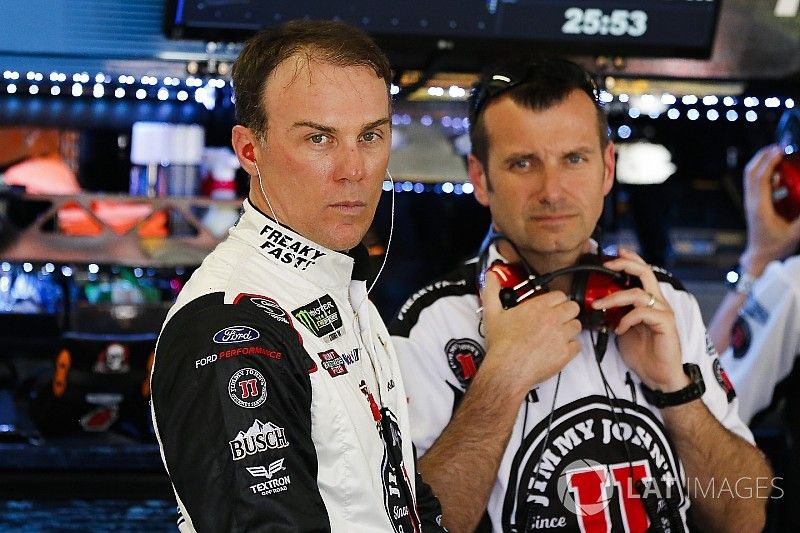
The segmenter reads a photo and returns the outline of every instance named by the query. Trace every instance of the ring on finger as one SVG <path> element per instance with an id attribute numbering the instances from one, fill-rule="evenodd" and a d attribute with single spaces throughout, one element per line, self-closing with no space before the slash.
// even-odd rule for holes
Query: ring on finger
<path id="1" fill-rule="evenodd" d="M 648 292 L 647 295 L 650 297 L 648 303 L 647 301 L 646 307 L 651 308 L 653 308 L 656 302 L 656 300 L 655 296 Z"/>

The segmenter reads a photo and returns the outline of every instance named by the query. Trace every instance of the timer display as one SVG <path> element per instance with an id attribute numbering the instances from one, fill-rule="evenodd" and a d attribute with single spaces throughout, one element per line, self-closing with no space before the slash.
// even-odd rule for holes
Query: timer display
<path id="1" fill-rule="evenodd" d="M 167 34 L 174 38 L 242 39 L 262 28 L 272 27 L 288 20 L 301 18 L 338 19 L 360 27 L 377 38 L 387 52 L 422 53 L 438 48 L 452 51 L 451 55 L 478 56 L 491 53 L 496 56 L 534 47 L 538 50 L 567 54 L 685 57 L 709 57 L 715 31 L 720 0 L 436 0 L 434 10 L 430 3 L 417 0 L 393 0 L 389 3 L 370 0 L 346 0 L 322 2 L 318 0 L 295 0 L 288 2 L 257 0 L 170 0 L 167 11 Z"/>

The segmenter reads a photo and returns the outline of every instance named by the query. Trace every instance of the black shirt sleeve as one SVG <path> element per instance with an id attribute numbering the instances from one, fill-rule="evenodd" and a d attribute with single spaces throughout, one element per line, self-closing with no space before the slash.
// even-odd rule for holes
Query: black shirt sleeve
<path id="1" fill-rule="evenodd" d="M 222 293 L 205 296 L 181 308 L 167 323 L 159 339 L 152 381 L 152 400 L 159 439 L 172 483 L 185 511 L 183 516 L 198 532 L 243 531 L 330 531 L 328 515 L 317 486 L 317 458 L 311 435 L 311 387 L 309 373 L 315 365 L 302 346 L 302 341 L 280 308 L 254 304 L 248 297 L 234 304 L 224 304 Z"/>

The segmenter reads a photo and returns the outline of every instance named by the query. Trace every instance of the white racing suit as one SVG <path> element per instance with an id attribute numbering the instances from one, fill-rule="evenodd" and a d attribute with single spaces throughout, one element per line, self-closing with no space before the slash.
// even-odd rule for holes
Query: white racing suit
<path id="1" fill-rule="evenodd" d="M 364 273 L 369 259 L 362 245 L 347 255 L 321 247 L 262 214 L 247 200 L 242 217 L 226 239 L 204 261 L 180 293 L 159 336 L 152 378 L 152 411 L 162 456 L 179 503 L 179 529 L 184 532 L 282 531 L 397 532 L 441 531 L 438 502 L 416 475 L 404 387 L 387 330 L 367 295 Z"/>

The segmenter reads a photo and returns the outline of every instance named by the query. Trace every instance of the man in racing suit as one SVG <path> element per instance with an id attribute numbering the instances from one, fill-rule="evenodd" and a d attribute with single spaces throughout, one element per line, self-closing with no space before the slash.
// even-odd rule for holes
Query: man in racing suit
<path id="1" fill-rule="evenodd" d="M 495 236 L 475 259 L 411 296 L 390 326 L 407 387 L 414 442 L 420 455 L 419 468 L 441 500 L 445 526 L 452 531 L 526 531 L 543 529 L 562 531 L 685 531 L 690 520 L 702 530 L 757 531 L 763 526 L 767 486 L 756 499 L 756 478 L 769 485 L 770 470 L 737 413 L 733 390 L 726 384 L 715 349 L 709 345 L 696 300 L 668 275 L 655 271 L 631 251 L 620 250 L 620 257 L 603 263 L 608 269 L 638 277 L 642 287 L 621 290 L 594 300 L 593 311 L 631 306 L 604 346 L 602 331 L 582 330 L 576 316 L 580 307 L 566 296 L 575 289 L 571 274 L 555 277 L 545 293 L 501 310 L 498 276 L 480 271 L 498 259 L 507 262 L 525 261 L 534 272 L 547 273 L 576 264 L 584 253 L 596 253 L 597 245 L 590 238 L 613 180 L 614 154 L 592 79 L 576 64 L 556 59 L 543 59 L 500 69 L 484 76 L 474 89 L 469 101 L 472 148 L 468 168 L 477 199 L 491 210 Z M 478 278 L 486 283 L 479 294 Z"/>
<path id="2" fill-rule="evenodd" d="M 225 241 L 206 258 L 178 296 L 159 337 L 152 379 L 152 412 L 162 455 L 178 501 L 180 531 L 328 531 L 401 532 L 442 531 L 438 503 L 416 473 L 403 384 L 386 328 L 367 295 L 367 252 L 360 242 L 374 215 L 387 165 L 391 140 L 388 91 L 390 72 L 385 57 L 365 34 L 338 22 L 291 22 L 275 32 L 260 34 L 247 43 L 233 69 L 238 121 L 231 140 L 239 158 L 252 180 L 242 216 Z"/>

